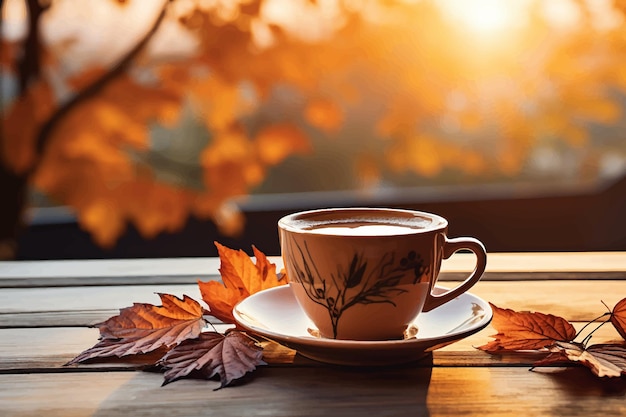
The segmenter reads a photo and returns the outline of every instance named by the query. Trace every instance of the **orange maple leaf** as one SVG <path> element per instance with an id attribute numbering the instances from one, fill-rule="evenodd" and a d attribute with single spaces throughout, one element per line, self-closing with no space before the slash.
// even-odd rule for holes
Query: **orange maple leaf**
<path id="1" fill-rule="evenodd" d="M 626 297 L 616 304 L 611 313 L 610 321 L 614 326 L 621 336 L 622 338 L 626 339 Z"/>
<path id="2" fill-rule="evenodd" d="M 286 276 L 276 274 L 276 265 L 269 262 L 264 253 L 252 246 L 256 261 L 255 265 L 250 258 L 243 250 L 233 250 L 215 242 L 221 262 L 220 271 L 222 281 L 198 282 L 203 300 L 209 306 L 210 314 L 226 323 L 235 323 L 232 311 L 235 305 L 240 301 L 253 294 L 262 290 L 278 286 L 287 283 Z"/>
<path id="3" fill-rule="evenodd" d="M 576 331 L 572 324 L 563 318 L 549 314 L 537 312 L 518 312 L 508 309 L 502 309 L 490 303 L 493 310 L 492 326 L 499 332 L 493 336 L 495 340 L 477 348 L 490 352 L 520 350 L 533 350 L 545 348 L 552 345 L 556 342 L 571 342 L 576 336 Z"/>

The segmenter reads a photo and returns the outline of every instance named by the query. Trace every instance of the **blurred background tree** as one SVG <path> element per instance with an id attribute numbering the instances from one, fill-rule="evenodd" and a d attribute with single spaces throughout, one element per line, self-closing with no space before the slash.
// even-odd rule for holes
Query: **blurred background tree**
<path id="1" fill-rule="evenodd" d="M 626 83 L 626 32 L 622 1 L 594 0 L 137 0 L 0 0 L 2 27 L 0 66 L 2 73 L 2 122 L 0 182 L 3 198 L 0 216 L 0 257 L 11 258 L 26 206 L 44 196 L 48 202 L 72 207 L 81 226 L 103 247 L 112 247 L 130 222 L 147 238 L 181 229 L 190 216 L 212 219 L 224 234 L 238 234 L 245 221 L 231 199 L 251 193 L 357 188 L 371 193 L 392 186 L 440 183 L 489 182 L 529 179 L 582 179 L 622 175 L 626 166 L 622 113 Z"/>

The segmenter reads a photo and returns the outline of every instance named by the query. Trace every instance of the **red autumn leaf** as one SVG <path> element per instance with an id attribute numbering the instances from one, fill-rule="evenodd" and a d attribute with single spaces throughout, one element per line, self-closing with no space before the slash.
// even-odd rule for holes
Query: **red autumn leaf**
<path id="1" fill-rule="evenodd" d="M 615 305 L 611 314 L 610 320 L 623 339 L 626 339 L 626 298 L 624 298 Z"/>
<path id="2" fill-rule="evenodd" d="M 599 377 L 618 377 L 626 373 L 626 345 L 622 344 L 598 344 L 590 346 L 586 348 L 582 345 L 578 343 L 557 342 L 550 348 L 551 354 L 534 365 L 541 366 L 570 361 L 573 362 L 578 362 L 591 369 L 594 374 Z"/>
<path id="3" fill-rule="evenodd" d="M 503 309 L 491 304 L 494 313 L 491 325 L 499 332 L 493 336 L 495 340 L 477 348 L 485 351 L 492 352 L 518 350 L 530 350 L 541 349 L 552 345 L 557 341 L 568 342 L 574 339 L 576 335 L 576 330 L 568 321 L 563 318 L 549 314 L 545 314 L 537 312 L 518 312 L 508 309 Z"/>
<path id="4" fill-rule="evenodd" d="M 243 377 L 246 373 L 254 371 L 257 366 L 266 364 L 262 360 L 263 350 L 244 334 L 238 331 L 231 331 L 225 336 L 215 332 L 202 333 L 199 338 L 185 341 L 168 352 L 160 362 L 165 368 L 165 378 L 164 385 L 187 376 L 196 376 L 207 379 L 219 376 L 221 382 L 220 389 Z"/>
<path id="5" fill-rule="evenodd" d="M 253 245 L 254 254 L 256 258 L 256 265 L 243 250 L 233 250 L 215 242 L 221 262 L 220 270 L 222 281 L 198 282 L 203 299 L 209 307 L 210 314 L 224 322 L 234 324 L 235 322 L 232 311 L 237 303 L 250 295 L 262 290 L 285 284 L 287 280 L 276 274 L 276 266 L 268 261 L 267 257 Z"/>
<path id="6" fill-rule="evenodd" d="M 151 352 L 162 347 L 169 347 L 179 344 L 185 340 L 198 337 L 206 323 L 203 317 L 204 310 L 198 302 L 186 296 L 182 300 L 172 295 L 166 294 L 159 294 L 163 305 L 158 307 L 151 304 L 136 303 L 132 306 L 120 310 L 120 314 L 96 325 L 100 329 L 101 339 L 95 346 L 83 352 L 67 364 L 83 362 L 90 359 L 115 356 L 120 357 Z"/>

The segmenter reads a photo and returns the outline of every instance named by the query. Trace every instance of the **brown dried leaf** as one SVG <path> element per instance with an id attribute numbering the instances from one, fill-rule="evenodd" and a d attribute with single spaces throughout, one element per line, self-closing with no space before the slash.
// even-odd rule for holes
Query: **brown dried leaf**
<path id="1" fill-rule="evenodd" d="M 549 349 L 553 353 L 545 359 L 535 365 L 547 365 L 555 363 L 560 363 L 566 360 L 574 362 L 578 362 L 591 369 L 594 374 L 599 377 L 618 377 L 626 373 L 626 345 L 622 344 L 598 344 L 585 348 L 580 344 L 576 343 L 556 342 L 554 346 Z"/>
<path id="2" fill-rule="evenodd" d="M 615 305 L 611 314 L 610 320 L 623 339 L 626 339 L 626 298 L 624 298 Z"/>
<path id="3" fill-rule="evenodd" d="M 495 340 L 477 348 L 490 352 L 521 350 L 532 350 L 541 349 L 553 345 L 556 341 L 567 342 L 572 341 L 576 335 L 576 330 L 568 321 L 563 318 L 549 314 L 545 314 L 537 312 L 518 312 L 508 309 L 503 309 L 491 304 L 494 313 L 491 325 L 499 332 L 493 336 Z"/>
<path id="4" fill-rule="evenodd" d="M 262 361 L 263 349 L 255 344 L 250 338 L 240 331 L 231 331 L 225 336 L 215 332 L 202 333 L 199 338 L 185 341 L 168 352 L 160 362 L 166 368 L 163 385 L 165 385 L 187 376 L 195 376 L 205 379 L 210 379 L 217 375 L 221 382 L 220 388 L 226 387 L 246 374 L 255 370 L 257 366 L 266 364 Z"/>
<path id="5" fill-rule="evenodd" d="M 100 328 L 101 340 L 96 345 L 82 353 L 67 364 L 74 364 L 97 358 L 114 356 L 119 357 L 138 354 L 144 354 L 163 347 L 169 347 L 179 344 L 185 340 L 198 337 L 206 323 L 202 316 L 204 311 L 200 304 L 186 295 L 182 300 L 172 295 L 166 294 L 160 294 L 163 306 L 156 306 L 149 304 L 136 303 L 131 307 L 121 309 L 120 314 L 96 325 Z"/>

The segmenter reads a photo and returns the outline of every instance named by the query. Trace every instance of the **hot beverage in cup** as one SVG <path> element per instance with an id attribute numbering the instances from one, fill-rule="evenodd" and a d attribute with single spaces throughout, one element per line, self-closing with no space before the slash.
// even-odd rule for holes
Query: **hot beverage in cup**
<path id="1" fill-rule="evenodd" d="M 358 340 L 385 340 L 402 338 L 407 326 L 422 312 L 427 312 L 455 298 L 468 290 L 481 278 L 486 266 L 486 252 L 480 241 L 467 237 L 450 239 L 446 236 L 448 223 L 443 217 L 425 212 L 397 209 L 350 208 L 346 209 L 323 209 L 291 214 L 280 219 L 278 224 L 283 258 L 294 294 L 302 309 L 318 329 L 321 336 L 328 338 Z M 472 251 L 477 257 L 476 267 L 466 280 L 456 288 L 435 294 L 434 289 L 442 261 L 463 248 Z"/>

